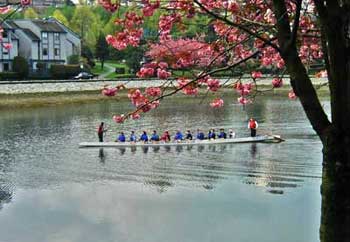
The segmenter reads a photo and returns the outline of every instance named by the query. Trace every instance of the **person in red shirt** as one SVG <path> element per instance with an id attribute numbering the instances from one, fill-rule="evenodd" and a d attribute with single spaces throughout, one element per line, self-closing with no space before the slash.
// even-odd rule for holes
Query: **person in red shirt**
<path id="1" fill-rule="evenodd" d="M 101 123 L 98 128 L 97 131 L 98 136 L 99 140 L 99 142 L 103 142 L 103 134 L 108 130 L 104 128 L 104 122 L 101 122 Z"/>
<path id="2" fill-rule="evenodd" d="M 160 140 L 166 142 L 170 142 L 170 136 L 169 131 L 165 131 L 162 135 Z"/>
<path id="3" fill-rule="evenodd" d="M 251 137 L 255 137 L 256 135 L 256 131 L 258 127 L 258 125 L 257 121 L 252 118 L 251 117 L 248 123 L 248 129 L 250 129 L 251 133 Z"/>

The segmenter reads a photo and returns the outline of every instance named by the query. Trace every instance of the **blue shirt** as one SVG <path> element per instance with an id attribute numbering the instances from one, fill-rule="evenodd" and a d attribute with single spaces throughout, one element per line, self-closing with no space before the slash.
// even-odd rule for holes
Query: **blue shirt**
<path id="1" fill-rule="evenodd" d="M 120 134 L 118 137 L 118 141 L 121 142 L 125 142 L 126 140 L 126 138 L 124 134 Z"/>
<path id="2" fill-rule="evenodd" d="M 137 138 L 135 134 L 131 134 L 130 137 L 130 141 L 132 142 L 136 142 L 137 140 Z"/>
<path id="3" fill-rule="evenodd" d="M 142 134 L 140 138 L 141 141 L 147 142 L 148 141 L 148 137 L 147 134 Z"/>
<path id="4" fill-rule="evenodd" d="M 154 141 L 159 141 L 160 139 L 158 134 L 154 134 L 151 136 L 151 140 Z"/>
<path id="5" fill-rule="evenodd" d="M 208 139 L 215 139 L 216 137 L 216 136 L 214 132 L 209 132 L 208 135 Z"/>
<path id="6" fill-rule="evenodd" d="M 202 140 L 206 139 L 205 138 L 204 134 L 205 133 L 201 132 L 197 134 L 197 139 Z"/>
<path id="7" fill-rule="evenodd" d="M 183 138 L 183 136 L 181 132 L 177 132 L 174 138 L 174 140 L 182 140 Z"/>
<path id="8" fill-rule="evenodd" d="M 218 136 L 218 138 L 222 138 L 226 139 L 226 135 L 227 136 L 225 132 L 220 132 Z"/>

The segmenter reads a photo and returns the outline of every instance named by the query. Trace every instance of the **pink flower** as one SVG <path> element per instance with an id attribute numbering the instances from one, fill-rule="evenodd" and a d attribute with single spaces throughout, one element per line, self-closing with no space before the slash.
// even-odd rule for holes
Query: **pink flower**
<path id="1" fill-rule="evenodd" d="M 12 44 L 10 43 L 4 43 L 3 46 L 6 50 L 8 50 L 12 48 Z"/>
<path id="2" fill-rule="evenodd" d="M 168 68 L 168 64 L 165 62 L 159 62 L 158 66 L 162 69 L 164 69 Z"/>
<path id="3" fill-rule="evenodd" d="M 282 87 L 283 83 L 283 80 L 280 78 L 274 78 L 272 81 L 272 85 L 274 88 L 278 88 Z"/>
<path id="4" fill-rule="evenodd" d="M 214 92 L 218 90 L 220 88 L 220 84 L 219 80 L 210 78 L 207 81 L 207 85 L 209 90 Z"/>
<path id="5" fill-rule="evenodd" d="M 148 89 L 147 87 L 145 91 L 148 96 L 151 96 L 156 97 L 161 95 L 161 88 L 157 87 L 149 87 Z"/>
<path id="6" fill-rule="evenodd" d="M 292 89 L 288 94 L 288 97 L 291 99 L 296 99 L 297 96 L 296 95 Z"/>
<path id="7" fill-rule="evenodd" d="M 242 96 L 238 98 L 238 101 L 239 103 L 244 105 L 250 103 L 250 101 L 246 98 Z"/>
<path id="8" fill-rule="evenodd" d="M 0 14 L 4 14 L 8 13 L 11 9 L 10 6 L 5 6 L 7 7 L 0 7 Z"/>
<path id="9" fill-rule="evenodd" d="M 117 123 L 123 123 L 125 119 L 125 117 L 122 113 L 122 115 L 115 115 L 113 116 L 113 120 Z"/>
<path id="10" fill-rule="evenodd" d="M 315 77 L 320 78 L 324 78 L 328 76 L 327 72 L 328 71 L 324 70 L 322 71 L 321 71 L 315 74 Z"/>
<path id="11" fill-rule="evenodd" d="M 135 120 L 139 119 L 140 118 L 140 114 L 138 113 L 133 113 L 131 116 L 132 119 Z"/>
<path id="12" fill-rule="evenodd" d="M 251 75 L 253 79 L 257 79 L 262 77 L 262 73 L 260 72 L 253 71 L 251 74 Z"/>
<path id="13" fill-rule="evenodd" d="M 106 96 L 115 96 L 118 89 L 116 88 L 109 88 L 105 87 L 102 91 L 102 94 Z"/>
<path id="14" fill-rule="evenodd" d="M 21 4 L 22 6 L 26 6 L 30 4 L 31 4 L 31 0 L 21 0 Z"/>
<path id="15" fill-rule="evenodd" d="M 154 69 L 152 68 L 142 67 L 137 73 L 136 75 L 141 78 L 142 77 L 153 77 L 154 75 Z"/>
<path id="16" fill-rule="evenodd" d="M 171 75 L 171 73 L 166 71 L 167 70 L 165 70 L 158 68 L 157 70 L 157 74 L 158 78 L 162 79 L 166 79 L 170 77 Z"/>
<path id="17" fill-rule="evenodd" d="M 216 99 L 214 99 L 210 104 L 211 107 L 215 108 L 219 108 L 223 106 L 224 105 L 224 101 L 222 99 L 218 98 Z"/>

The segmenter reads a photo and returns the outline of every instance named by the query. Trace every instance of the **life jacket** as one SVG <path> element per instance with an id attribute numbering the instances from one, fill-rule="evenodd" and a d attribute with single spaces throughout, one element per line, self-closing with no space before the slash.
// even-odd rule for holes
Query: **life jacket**
<path id="1" fill-rule="evenodd" d="M 97 130 L 98 134 L 104 133 L 103 132 L 103 128 L 104 127 L 100 126 L 98 128 L 98 132 Z"/>
<path id="2" fill-rule="evenodd" d="M 250 120 L 249 123 L 249 128 L 252 129 L 256 129 L 256 121 L 254 120 Z"/>

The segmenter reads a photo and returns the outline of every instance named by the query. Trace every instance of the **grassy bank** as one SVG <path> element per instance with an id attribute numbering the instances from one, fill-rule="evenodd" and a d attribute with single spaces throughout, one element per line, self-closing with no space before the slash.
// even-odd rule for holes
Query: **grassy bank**
<path id="1" fill-rule="evenodd" d="M 75 103 L 83 103 L 116 100 L 127 99 L 127 90 L 120 91 L 115 97 L 109 97 L 103 96 L 99 90 L 94 91 L 90 91 L 50 93 L 41 93 L 19 94 L 0 94 L 0 109 L 33 107 L 40 106 L 60 105 L 64 104 Z M 266 95 L 287 96 L 288 92 L 290 91 L 290 87 L 286 86 L 284 88 L 267 91 L 260 94 L 262 95 Z M 232 96 L 237 95 L 235 91 L 231 88 L 223 88 L 214 96 L 220 96 L 221 93 L 223 96 L 232 95 Z M 323 97 L 327 97 L 329 93 L 328 87 L 322 87 L 318 89 L 319 96 Z M 199 96 L 205 96 L 207 92 L 206 89 L 201 89 Z M 182 93 L 175 95 L 178 97 L 184 97 Z M 210 95 L 206 98 L 211 99 L 213 95 Z M 261 90 L 264 88 L 260 86 Z M 185 97 L 192 98 L 187 96 Z"/>

